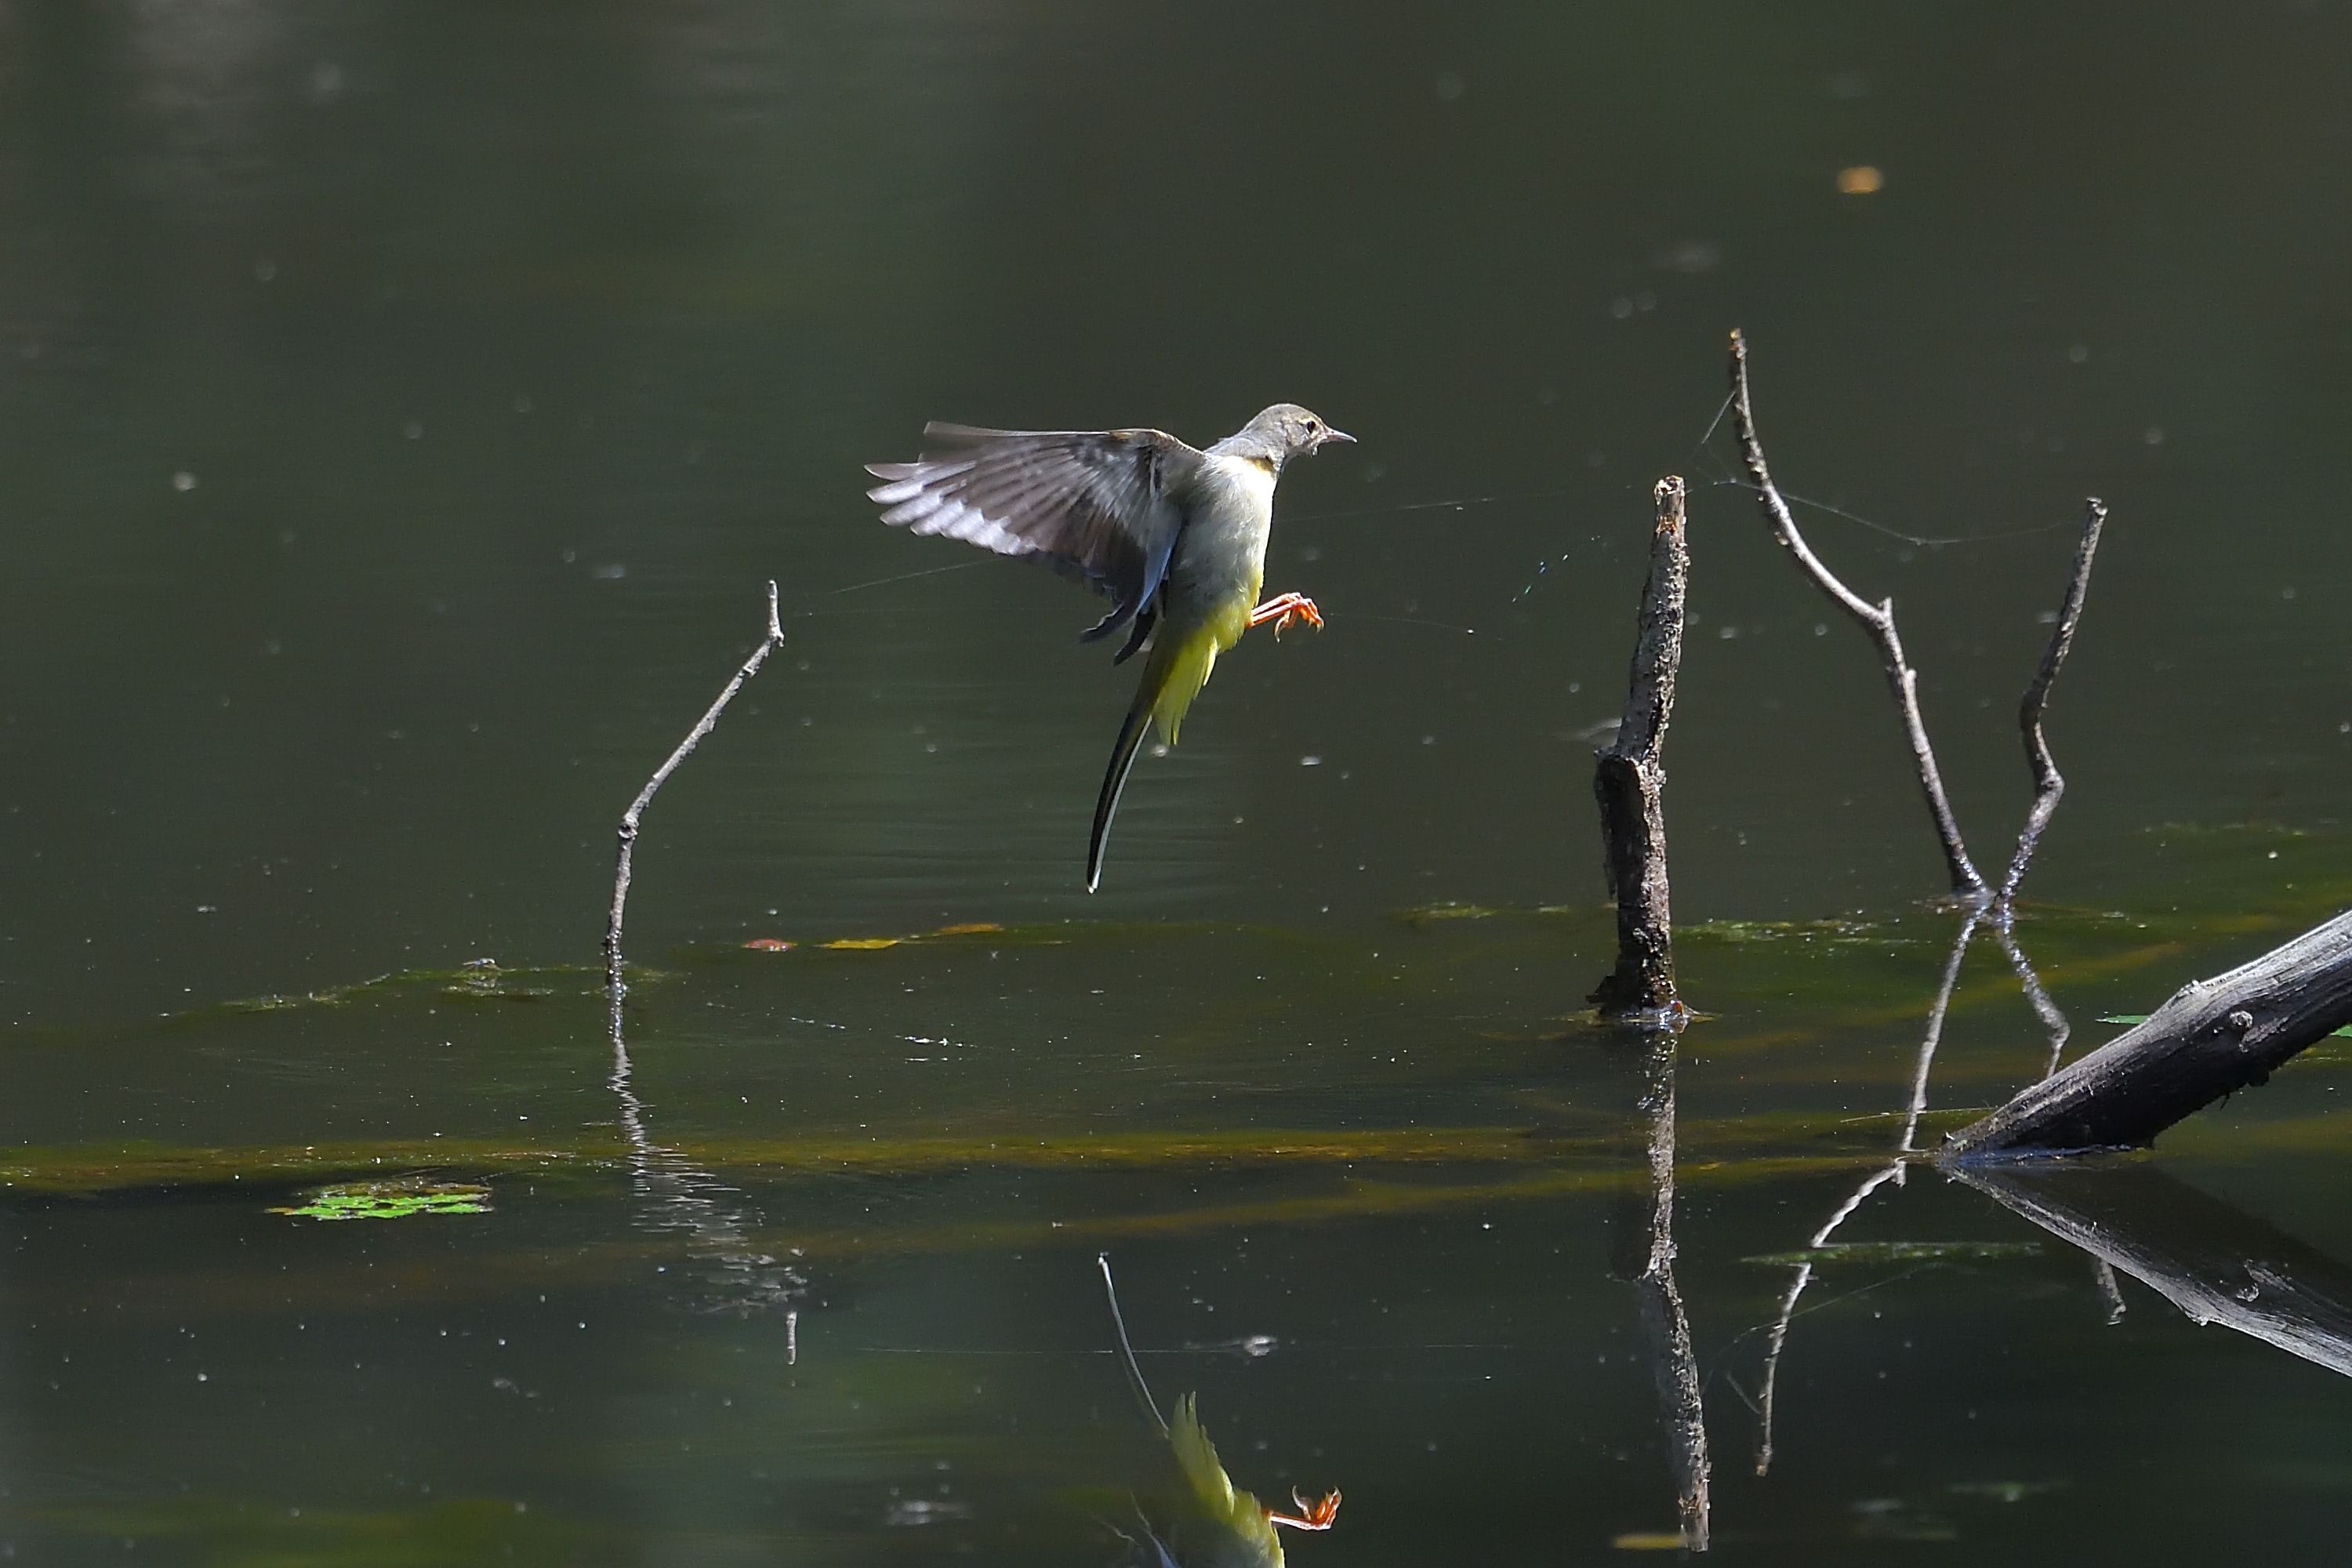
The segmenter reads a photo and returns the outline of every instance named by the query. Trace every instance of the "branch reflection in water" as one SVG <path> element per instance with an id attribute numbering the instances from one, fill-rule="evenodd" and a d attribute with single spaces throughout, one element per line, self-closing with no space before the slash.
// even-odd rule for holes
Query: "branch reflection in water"
<path id="1" fill-rule="evenodd" d="M 696 1261 L 694 1309 L 745 1316 L 778 1310 L 784 1314 L 788 1363 L 797 1363 L 797 1301 L 805 1292 L 806 1279 L 793 1267 L 754 1248 L 749 1238 L 761 1223 L 759 1215 L 741 1200 L 741 1193 L 652 1140 L 645 1106 L 632 1088 L 632 1067 L 625 1040 L 622 998 L 614 994 L 608 1018 L 613 1067 L 607 1082 L 619 1106 L 619 1124 L 627 1144 L 634 1203 L 633 1223 L 642 1230 L 685 1234 L 688 1257 Z"/>
<path id="2" fill-rule="evenodd" d="M 2128 1274 L 2166 1298 L 2197 1324 L 2219 1323 L 2343 1375 L 2352 1376 L 2352 1268 L 2267 1223 L 2143 1163 L 2134 1161 L 1954 1170 L 1958 1178 L 2114 1270 Z"/>
<path id="3" fill-rule="evenodd" d="M 1633 1225 L 1623 1235 L 1618 1270 L 1634 1285 L 1643 1345 L 1653 1371 L 1675 1491 L 1680 1546 L 1691 1552 L 1705 1552 L 1709 1545 L 1710 1470 L 1701 1384 L 1687 1312 L 1673 1270 L 1676 1254 L 1674 1233 L 1676 1131 L 1675 1078 L 1678 1022 L 1667 1027 L 1622 1031 L 1621 1038 L 1640 1041 L 1642 1086 L 1640 1106 L 1647 1123 L 1645 1182 Z"/>
<path id="4" fill-rule="evenodd" d="M 2009 962 L 2050 1041 L 2044 1077 L 2057 1068 L 2072 1026 L 2043 987 L 2006 921 L 1981 908 L 1965 911 L 1927 1014 L 1900 1136 L 1889 1163 L 1872 1172 L 1807 1240 L 1808 1249 L 1824 1247 L 1837 1230 L 1883 1185 L 1904 1185 L 1910 1164 L 1926 1156 L 1916 1144 L 1920 1121 L 1926 1110 L 1933 1063 L 1969 946 L 1980 927 L 1992 923 Z M 1799 1302 L 1813 1278 L 1813 1263 L 1797 1264 L 1769 1335 L 1757 1407 L 1759 1428 L 1755 1474 L 1768 1475 L 1772 1462 L 1778 1371 Z M 2110 1304 L 2110 1322 L 2121 1319 L 2123 1308 L 2111 1277 L 2095 1269 L 2095 1280 Z"/>

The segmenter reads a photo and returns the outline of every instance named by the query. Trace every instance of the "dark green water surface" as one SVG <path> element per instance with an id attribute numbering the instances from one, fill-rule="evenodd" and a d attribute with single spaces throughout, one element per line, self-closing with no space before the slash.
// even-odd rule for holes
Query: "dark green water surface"
<path id="1" fill-rule="evenodd" d="M 1267 1500 L 1346 1489 L 1336 1529 L 1286 1542 L 1295 1563 L 1598 1563 L 1676 1550 L 1678 1470 L 1646 1318 L 1652 1144 L 1673 1089 L 1675 1280 L 1706 1420 L 1710 1555 L 1736 1563 L 2336 1561 L 2352 1505 L 2352 1386 L 2326 1363 L 2187 1315 L 1979 1190 L 1902 1158 L 2045 1071 L 2052 1042 L 1994 933 L 1977 931 L 1932 1022 L 1959 925 L 1872 654 L 1770 542 L 1718 426 L 1725 331 L 1749 331 L 1762 429 L 1815 543 L 1866 595 L 1895 595 L 1956 806 L 1980 863 L 2003 863 L 2028 797 L 2012 711 L 2049 629 L 2087 492 L 2115 510 L 2051 737 L 2070 782 L 2015 937 L 2081 1047 L 2352 901 L 2345 359 L 2352 348 L 2352 16 L 2331 0 L 2248 7 L 1679 5 L 0 5 L 0 1553 L 26 1563 L 1112 1563 L 1153 1451 L 1121 1377 L 1095 1258 L 1109 1252 L 1143 1370 L 1164 1405 L 1192 1392 L 1235 1481 Z M 1286 398 L 1359 435 L 1285 479 L 1266 585 L 1315 595 L 1325 630 L 1247 640 L 1128 793 L 1102 892 L 1081 889 L 1086 819 L 1130 676 L 1071 639 L 1098 608 L 1050 574 L 879 527 L 858 465 L 912 454 L 926 418 L 1045 427 L 1149 423 L 1204 442 Z M 1590 789 L 1591 737 L 1620 707 L 1654 479 L 1690 476 L 1694 625 L 1667 760 L 1685 988 L 1701 1009 L 1672 1072 L 1582 1012 L 1612 949 Z M 2134 1162 L 2114 1209 L 2292 1264 L 2307 1293 L 2352 1267 L 2342 1112 L 2352 1041 L 2332 1040 Z M 755 641 L 773 577 L 790 639 L 648 814 L 630 910 L 634 984 L 616 1052 L 595 972 L 618 813 Z"/>

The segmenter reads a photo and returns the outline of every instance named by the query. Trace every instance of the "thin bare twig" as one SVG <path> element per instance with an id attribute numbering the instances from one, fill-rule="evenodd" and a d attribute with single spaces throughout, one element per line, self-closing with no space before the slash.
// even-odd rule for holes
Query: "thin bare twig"
<path id="1" fill-rule="evenodd" d="M 1589 997 L 1606 1017 L 1677 1027 L 1687 1013 L 1676 996 L 1662 792 L 1664 777 L 1660 752 L 1673 710 L 1683 638 L 1688 570 L 1685 521 L 1685 485 L 1679 477 L 1668 476 L 1654 488 L 1655 521 L 1651 564 L 1643 593 L 1624 717 L 1614 741 L 1596 758 L 1595 792 L 1601 810 L 1609 889 L 1617 904 L 1619 945 L 1616 967 Z"/>
<path id="2" fill-rule="evenodd" d="M 1886 678 L 1902 716 L 1919 781 L 1937 829 L 1955 896 L 1979 906 L 1990 900 L 1991 892 L 1969 858 L 1950 806 L 1917 704 L 1917 671 L 1907 663 L 1896 628 L 1891 598 L 1874 605 L 1854 594 L 1811 550 L 1770 474 L 1756 431 L 1749 390 L 1745 338 L 1737 330 L 1731 334 L 1729 362 L 1735 424 L 1747 466 L 1756 484 L 1760 506 L 1775 535 L 1815 584 L 1869 635 L 1880 652 Z"/>
<path id="3" fill-rule="evenodd" d="M 638 836 L 643 813 L 660 787 L 716 725 L 725 709 L 746 682 L 758 672 L 772 651 L 782 646 L 784 637 L 779 616 L 777 584 L 772 579 L 767 584 L 767 622 L 763 638 L 691 731 L 646 782 L 620 820 L 615 881 L 604 942 L 610 1008 L 614 1015 L 613 1029 L 615 1039 L 619 1037 L 619 1013 L 625 992 L 621 946 L 625 902 L 632 877 L 634 845 Z"/>
<path id="4" fill-rule="evenodd" d="M 796 1360 L 796 1314 L 792 1306 L 805 1284 L 791 1267 L 754 1249 L 749 1238 L 759 1224 L 755 1215 L 721 1195 L 732 1191 L 675 1152 L 653 1142 L 643 1104 L 634 1090 L 624 1019 L 625 978 L 621 944 L 625 902 L 633 870 L 633 850 L 644 812 L 657 790 L 712 730 L 734 696 L 783 642 L 777 584 L 767 583 L 767 625 L 762 640 L 696 725 L 646 784 L 620 820 L 614 888 L 604 942 L 607 967 L 608 1028 L 614 1060 L 607 1082 L 619 1105 L 621 1129 L 629 1146 L 632 1182 L 642 1205 L 638 1223 L 646 1229 L 688 1233 L 692 1254 L 717 1266 L 719 1291 L 712 1309 L 745 1312 L 780 1306 L 786 1310 L 788 1354 Z"/>
<path id="5" fill-rule="evenodd" d="M 2006 930 L 2013 917 L 2013 900 L 2041 837 L 2063 796 L 2066 784 L 2056 767 L 2042 730 L 2042 720 L 2048 694 L 2069 651 L 2084 604 L 2092 565 L 2108 509 L 2100 498 L 2086 498 L 2084 529 L 2053 635 L 2036 674 L 2021 701 L 2020 725 L 2034 784 L 2034 799 L 1999 894 L 2000 923 Z"/>

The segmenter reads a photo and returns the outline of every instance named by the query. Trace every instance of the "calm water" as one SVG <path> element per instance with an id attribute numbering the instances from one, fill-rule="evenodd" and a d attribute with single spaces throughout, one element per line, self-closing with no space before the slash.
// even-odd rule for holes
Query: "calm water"
<path id="1" fill-rule="evenodd" d="M 2317 2 L 2168 19 L 2137 7 L 1473 7 L 1421 18 L 1330 3 L 1133 14 L 1037 5 L 303 6 L 0 6 L 0 1549 L 27 1562 L 1111 1563 L 1160 1455 L 1125 1389 L 1094 1260 L 1110 1252 L 1142 1367 L 1164 1405 L 1189 1392 L 1240 1486 L 1347 1492 L 1335 1531 L 1289 1541 L 1293 1562 L 1598 1561 L 1674 1545 L 1678 1487 L 1647 1257 L 1659 1068 L 1579 1013 L 1610 952 L 1589 790 L 1591 734 L 1617 710 L 1656 475 L 1691 476 L 1695 626 L 1668 760 L 1685 987 L 1706 1011 L 1674 1068 L 1675 1278 L 1706 1417 L 1712 1554 L 1734 1561 L 2326 1559 L 2352 1505 L 2352 1385 L 2324 1366 L 2183 1314 L 1978 1190 L 1888 1162 L 2042 1071 L 2050 1043 L 1999 943 L 1979 934 L 1916 1088 L 1957 926 L 1874 663 L 1769 544 L 1717 428 L 1725 330 L 1749 331 L 1763 431 L 1817 544 L 1865 594 L 1895 595 L 1958 809 L 1980 862 L 2002 861 L 2026 800 L 2011 718 L 2092 491 L 2115 513 L 2051 736 L 2071 784 L 2018 934 L 2074 1040 L 2336 910 L 2351 893 L 2352 644 L 2342 621 L 2352 16 Z M 1086 816 L 1130 677 L 1070 641 L 1097 607 L 1050 574 L 879 528 L 858 465 L 911 453 L 925 418 L 1044 426 L 1152 423 L 1202 442 L 1287 397 L 1360 435 L 1286 479 L 1267 585 L 1313 594 L 1328 627 L 1231 655 L 1171 753 L 1138 770 L 1099 895 L 1080 890 Z M 2319 1280 L 2352 1263 L 2336 1044 L 2172 1134 L 2111 1206 L 2123 1228 L 2196 1223 Z M 617 1060 L 593 976 L 617 813 L 754 640 L 772 576 L 792 639 L 650 812 L 630 914 L 636 985 Z M 289 1211 L 370 1178 L 459 1211 L 335 1225 Z M 1790 1261 L 1868 1184 L 1810 1272 Z"/>

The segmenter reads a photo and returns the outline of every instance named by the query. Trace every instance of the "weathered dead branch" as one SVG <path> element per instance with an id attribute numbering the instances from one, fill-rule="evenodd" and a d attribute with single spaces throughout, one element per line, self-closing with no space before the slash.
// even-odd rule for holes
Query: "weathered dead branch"
<path id="1" fill-rule="evenodd" d="M 1623 719 L 1613 742 L 1596 759 L 1595 792 L 1602 822 L 1606 874 L 1617 908 L 1619 945 L 1616 967 L 1589 997 L 1604 1017 L 1672 1025 L 1686 1015 L 1676 994 L 1664 815 L 1662 747 L 1672 716 L 1682 647 L 1688 573 L 1685 481 L 1670 475 L 1654 487 L 1655 524 Z"/>
<path id="2" fill-rule="evenodd" d="M 772 579 L 767 585 L 767 620 L 763 637 L 715 700 L 676 749 L 651 775 L 620 820 L 615 879 L 604 943 L 608 989 L 615 1038 L 619 1030 L 619 1010 L 625 993 L 621 946 L 625 904 L 633 872 L 633 851 L 644 813 L 655 795 L 681 763 L 713 730 L 726 708 L 744 684 L 758 672 L 771 653 L 782 646 L 784 635 L 780 622 L 777 584 Z"/>
<path id="3" fill-rule="evenodd" d="M 2036 1157 L 2145 1144 L 2168 1127 L 2236 1089 L 2263 1081 L 2277 1066 L 2352 1020 L 2352 912 L 2347 912 L 2222 975 L 2185 986 L 2147 1019 L 2106 1046 L 2020 1093 L 1992 1114 L 1951 1136 L 1943 1158 L 1960 1163 Z"/>
<path id="4" fill-rule="evenodd" d="M 1876 646 L 1889 686 L 1902 717 L 1917 775 L 1939 838 L 1954 895 L 1975 904 L 1988 903 L 1992 894 L 1970 858 L 1948 802 L 1917 701 L 1917 671 L 1908 663 L 1895 626 L 1892 598 L 1873 605 L 1853 593 L 1811 551 L 1771 476 L 1755 426 L 1748 373 L 1747 349 L 1743 335 L 1735 329 L 1730 337 L 1729 366 L 1734 419 L 1745 462 L 1751 475 L 1763 512 L 1777 539 L 1820 589 L 1863 628 Z"/>
<path id="5" fill-rule="evenodd" d="M 2040 839 L 2064 793 L 2065 783 L 2048 747 L 2042 722 L 2048 694 L 2067 656 L 2082 612 L 2092 565 L 2108 510 L 2102 500 L 2086 498 L 2084 529 L 2050 643 L 2036 674 L 2021 700 L 2020 723 L 2034 787 L 2034 798 L 1999 894 L 2000 922 L 2004 929 L 2011 922 L 2014 897 Z"/>

